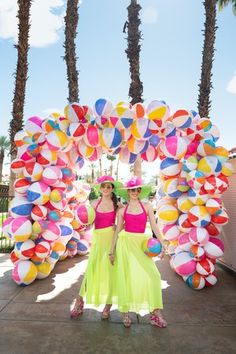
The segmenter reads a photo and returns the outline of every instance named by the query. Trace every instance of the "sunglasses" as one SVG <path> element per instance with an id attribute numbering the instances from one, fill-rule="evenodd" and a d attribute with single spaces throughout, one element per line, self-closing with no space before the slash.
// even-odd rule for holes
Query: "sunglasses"
<path id="1" fill-rule="evenodd" d="M 101 184 L 101 188 L 106 189 L 104 188 L 108 189 L 112 189 L 113 188 L 112 185 L 108 184 Z"/>
<path id="2" fill-rule="evenodd" d="M 132 189 L 128 189 L 128 191 L 133 192 L 141 192 L 141 188 L 134 188 Z"/>

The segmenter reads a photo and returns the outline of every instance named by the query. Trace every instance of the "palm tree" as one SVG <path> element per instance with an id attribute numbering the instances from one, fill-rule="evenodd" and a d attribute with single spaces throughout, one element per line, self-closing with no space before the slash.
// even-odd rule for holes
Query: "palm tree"
<path id="1" fill-rule="evenodd" d="M 141 7 L 136 0 L 131 0 L 130 4 L 127 8 L 128 12 L 128 19 L 124 26 L 123 32 L 125 32 L 127 26 L 128 34 L 128 39 L 127 37 L 128 46 L 125 52 L 126 52 L 129 63 L 131 81 L 129 91 L 129 96 L 131 99 L 131 103 L 132 105 L 138 102 L 143 102 L 142 93 L 143 95 L 143 84 L 140 78 L 140 53 L 141 47 L 140 42 L 142 35 L 139 29 L 139 25 L 142 23 L 139 17 L 139 13 L 141 9 Z M 139 157 L 134 164 L 134 174 L 141 177 L 141 158 Z"/>
<path id="2" fill-rule="evenodd" d="M 19 20 L 18 27 L 19 30 L 18 35 L 18 43 L 15 47 L 18 55 L 17 66 L 15 77 L 15 87 L 13 101 L 12 119 L 10 123 L 10 129 L 9 127 L 11 147 L 10 146 L 11 161 L 15 158 L 17 150 L 14 141 L 14 137 L 17 132 L 22 129 L 23 125 L 23 119 L 25 99 L 26 83 L 27 79 L 28 67 L 28 60 L 29 40 L 30 18 L 30 11 L 32 0 L 18 0 L 18 12 L 17 16 Z M 9 191 L 9 195 L 13 195 L 12 190 L 14 180 L 14 176 L 11 172 Z"/>
<path id="3" fill-rule="evenodd" d="M 113 161 L 116 160 L 116 156 L 108 155 L 107 154 L 107 159 L 110 160 L 110 174 L 112 177 L 113 173 Z"/>
<path id="4" fill-rule="evenodd" d="M 79 102 L 78 76 L 78 72 L 76 68 L 76 61 L 77 59 L 76 54 L 76 50 L 75 41 L 77 33 L 76 31 L 79 17 L 78 12 L 78 4 L 79 0 L 67 0 L 67 9 L 65 19 L 65 44 L 64 42 L 65 53 L 64 60 L 66 61 L 69 96 L 68 98 L 69 102 Z"/>
<path id="5" fill-rule="evenodd" d="M 3 166 L 4 159 L 6 151 L 10 149 L 11 144 L 7 137 L 5 136 L 0 136 L 0 183 L 2 182 L 2 178 Z"/>
<path id="6" fill-rule="evenodd" d="M 214 50 L 216 32 L 217 28 L 216 21 L 216 5 L 217 3 L 220 11 L 225 7 L 230 4 L 232 4 L 232 9 L 234 14 L 236 15 L 236 0 L 204 0 L 203 3 L 205 8 L 204 41 L 202 56 L 201 77 L 199 87 L 198 106 L 198 110 L 201 117 L 208 117 L 211 107 L 210 95 L 212 87 L 212 81 L 211 83 L 212 73 L 212 68 L 214 59 L 214 55 L 215 49 Z"/>

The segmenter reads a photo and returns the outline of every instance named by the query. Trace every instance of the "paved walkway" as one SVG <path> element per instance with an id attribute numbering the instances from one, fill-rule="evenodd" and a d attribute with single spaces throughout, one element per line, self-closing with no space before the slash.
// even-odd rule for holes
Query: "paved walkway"
<path id="1" fill-rule="evenodd" d="M 140 317 L 133 316 L 133 326 L 129 329 L 125 329 L 122 324 L 121 316 L 116 310 L 112 311 L 110 321 L 100 321 L 100 312 L 93 309 L 86 309 L 84 315 L 78 320 L 70 320 L 69 315 L 69 308 L 71 300 L 75 296 L 87 262 L 86 258 L 78 257 L 58 263 L 50 276 L 46 279 L 36 281 L 28 287 L 19 287 L 11 279 L 12 264 L 9 259 L 9 255 L 0 254 L 0 354 L 32 354 L 45 353 L 50 354 L 99 353 L 103 354 L 110 353 L 137 353 L 147 354 L 151 353 L 186 354 L 194 353 L 215 354 L 229 354 L 236 353 L 236 287 L 235 276 L 218 267 L 219 283 L 214 287 L 196 291 L 192 290 L 170 269 L 167 258 L 163 261 L 158 261 L 157 265 L 161 272 L 163 281 L 163 296 L 165 305 L 164 314 L 169 324 L 166 329 L 155 328 L 149 325 L 147 316 Z"/>

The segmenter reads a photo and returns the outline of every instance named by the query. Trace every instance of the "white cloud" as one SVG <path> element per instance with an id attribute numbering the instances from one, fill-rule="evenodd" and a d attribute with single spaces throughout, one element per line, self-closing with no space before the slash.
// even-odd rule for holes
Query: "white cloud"
<path id="1" fill-rule="evenodd" d="M 64 23 L 64 8 L 65 0 L 50 0 L 44 1 L 40 0 L 36 0 L 32 2 L 31 11 L 31 16 L 30 39 L 29 41 L 31 46 L 36 47 L 43 47 L 49 45 L 58 41 L 59 37 L 58 31 L 63 27 Z M 6 1 L 1 1 L 0 6 L 0 37 L 4 39 L 13 39 L 16 44 L 17 41 L 18 34 L 17 23 L 17 19 L 16 17 L 18 8 L 17 4 L 17 0 L 8 0 Z"/>
<path id="2" fill-rule="evenodd" d="M 229 82 L 226 89 L 227 89 L 227 91 L 231 93 L 236 94 L 236 73 L 234 76 Z"/>
<path id="3" fill-rule="evenodd" d="M 142 22 L 145 24 L 152 24 L 156 23 L 158 16 L 158 14 L 157 9 L 153 6 L 147 6 L 149 7 L 144 8 L 142 12 Z"/>

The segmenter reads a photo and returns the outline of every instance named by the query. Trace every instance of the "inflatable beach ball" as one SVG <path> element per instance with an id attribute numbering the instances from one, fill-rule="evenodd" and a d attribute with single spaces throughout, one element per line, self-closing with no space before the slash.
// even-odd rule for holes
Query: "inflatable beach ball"
<path id="1" fill-rule="evenodd" d="M 203 188 L 201 188 L 197 190 L 191 189 L 189 189 L 187 193 L 189 199 L 193 204 L 198 205 L 204 205 L 206 203 L 210 196 L 206 192 Z"/>
<path id="2" fill-rule="evenodd" d="M 31 213 L 31 218 L 35 221 L 45 219 L 47 215 L 47 208 L 45 206 L 39 205 L 37 205 L 33 207 Z"/>
<path id="3" fill-rule="evenodd" d="M 114 128 L 104 128 L 101 133 L 100 138 L 101 146 L 107 149 L 113 149 L 119 147 L 122 141 L 122 137 L 121 134 L 118 129 Z"/>
<path id="4" fill-rule="evenodd" d="M 186 280 L 187 285 L 193 289 L 198 290 L 200 290 L 204 288 L 205 286 L 205 278 L 201 275 L 196 272 L 196 273 L 193 274 L 189 276 Z"/>
<path id="5" fill-rule="evenodd" d="M 185 177 L 178 177 L 178 182 L 177 189 L 182 192 L 187 192 L 190 188 Z"/>
<path id="6" fill-rule="evenodd" d="M 214 271 L 213 273 L 208 275 L 208 276 L 205 277 L 206 286 L 209 287 L 214 286 L 217 282 L 218 280 L 216 275 Z"/>
<path id="7" fill-rule="evenodd" d="M 82 239 L 78 241 L 77 246 L 77 254 L 80 255 L 86 255 L 89 251 L 89 243 L 84 239 Z"/>
<path id="8" fill-rule="evenodd" d="M 32 204 L 27 198 L 23 197 L 14 197 L 10 203 L 9 209 L 11 217 L 17 218 L 23 216 L 21 217 L 26 217 L 30 216 L 30 215 L 32 208 L 33 205 Z"/>
<path id="9" fill-rule="evenodd" d="M 170 241 L 177 240 L 180 234 L 180 231 L 177 225 L 173 224 L 169 224 L 171 225 L 164 225 L 164 226 L 162 230 L 163 235 L 164 239 Z"/>
<path id="10" fill-rule="evenodd" d="M 229 217 L 225 209 L 225 208 L 221 209 L 216 213 L 217 214 L 212 215 L 211 220 L 213 223 L 221 225 L 226 225 L 228 223 L 229 219 Z"/>
<path id="11" fill-rule="evenodd" d="M 207 210 L 210 215 L 213 215 L 219 212 L 222 206 L 222 202 L 220 198 L 217 198 L 216 197 L 208 199 L 205 206 L 206 206 Z"/>
<path id="12" fill-rule="evenodd" d="M 81 123 L 70 123 L 70 125 L 68 127 L 67 132 L 68 136 L 70 136 L 74 141 L 78 141 L 79 140 L 83 137 L 85 132 L 85 128 L 83 124 Z"/>
<path id="13" fill-rule="evenodd" d="M 196 263 L 193 259 L 189 254 L 189 252 L 181 252 L 175 255 L 172 263 L 175 271 L 176 271 L 176 273 L 182 276 L 188 276 L 196 272 Z"/>
<path id="14" fill-rule="evenodd" d="M 192 116 L 190 112 L 186 110 L 182 109 L 178 110 L 174 113 L 172 118 L 172 122 L 174 125 L 176 127 L 180 129 L 184 129 L 189 127 L 191 125 L 192 121 Z"/>
<path id="15" fill-rule="evenodd" d="M 151 136 L 151 132 L 149 129 L 149 120 L 146 118 L 141 118 L 134 121 L 131 126 L 131 132 L 132 136 L 136 139 L 140 139 L 145 140 L 149 139 Z"/>
<path id="16" fill-rule="evenodd" d="M 232 175 L 234 171 L 233 165 L 229 162 L 224 162 L 222 166 L 222 170 L 221 172 L 223 175 L 228 177 Z"/>
<path id="17" fill-rule="evenodd" d="M 177 206 L 178 208 L 181 212 L 186 213 L 194 206 L 192 202 L 191 202 L 186 194 L 184 194 L 180 196 L 177 200 Z"/>
<path id="18" fill-rule="evenodd" d="M 26 241 L 22 242 L 16 242 L 15 245 L 14 250 L 15 254 L 19 259 L 23 259 L 24 260 L 29 259 L 34 256 L 35 250 L 35 244 L 33 240 L 27 239 Z"/>
<path id="19" fill-rule="evenodd" d="M 48 145 L 51 150 L 55 151 L 62 150 L 66 147 L 68 143 L 68 139 L 67 135 L 63 132 L 58 130 L 53 130 L 53 131 L 48 134 L 47 133 L 46 140 Z"/>
<path id="20" fill-rule="evenodd" d="M 49 242 L 45 241 L 40 241 L 40 242 L 36 244 L 35 249 L 35 255 L 41 259 L 45 259 L 49 254 L 51 250 L 51 246 L 50 246 Z"/>
<path id="21" fill-rule="evenodd" d="M 132 154 L 126 145 L 123 149 L 122 147 L 119 153 L 119 158 L 121 162 L 127 164 L 131 164 L 135 162 L 137 158 L 137 155 L 133 153 Z"/>
<path id="22" fill-rule="evenodd" d="M 168 105 L 162 101 L 154 100 L 155 101 L 151 101 L 146 108 L 146 112 L 149 119 L 152 120 L 156 121 L 159 127 L 161 127 L 163 124 L 168 118 L 170 114 L 170 111 Z"/>
<path id="23" fill-rule="evenodd" d="M 13 173 L 18 174 L 22 172 L 25 165 L 25 161 L 24 161 L 20 159 L 14 159 L 11 163 L 11 170 Z"/>
<path id="24" fill-rule="evenodd" d="M 213 139 L 203 139 L 205 140 L 201 140 L 198 146 L 197 151 L 198 155 L 202 156 L 213 155 L 215 151 L 215 141 L 214 143 Z"/>
<path id="25" fill-rule="evenodd" d="M 31 236 L 32 230 L 32 226 L 31 222 L 28 218 L 24 217 L 18 217 L 11 222 L 11 232 L 13 239 L 17 242 L 22 242 L 26 240 Z"/>
<path id="26" fill-rule="evenodd" d="M 93 207 L 88 205 L 82 204 L 76 208 L 75 213 L 76 217 L 81 224 L 86 225 L 91 224 L 94 222 L 95 216 L 95 212 Z"/>
<path id="27" fill-rule="evenodd" d="M 89 146 L 85 143 L 84 139 L 81 139 L 78 143 L 77 148 L 78 146 L 78 152 L 81 157 L 86 158 L 87 158 L 91 157 L 94 152 L 94 148 L 90 146 Z"/>
<path id="28" fill-rule="evenodd" d="M 12 273 L 12 279 L 19 285 L 25 286 L 30 284 L 36 279 L 37 273 L 37 269 L 36 267 L 31 261 L 27 260 L 23 260 L 18 263 L 15 266 Z"/>
<path id="29" fill-rule="evenodd" d="M 178 218 L 179 214 L 178 209 L 171 205 L 163 205 L 159 208 L 158 212 L 158 216 L 160 221 L 165 224 L 172 224 L 176 222 Z"/>
<path id="30" fill-rule="evenodd" d="M 15 191 L 16 192 L 21 195 L 23 196 L 26 195 L 26 192 L 31 183 L 31 182 L 24 178 L 19 178 L 21 179 L 17 179 L 14 183 L 14 187 Z"/>
<path id="31" fill-rule="evenodd" d="M 166 195 L 167 195 L 172 198 L 179 198 L 182 194 L 182 193 L 178 188 L 178 178 L 170 178 L 166 180 L 163 185 L 163 189 Z"/>
<path id="32" fill-rule="evenodd" d="M 171 177 L 175 176 L 179 174 L 182 168 L 182 167 L 181 163 L 177 160 L 169 157 L 162 160 L 160 166 L 160 171 L 166 176 Z"/>
<path id="33" fill-rule="evenodd" d="M 139 102 L 137 103 L 135 103 L 132 107 L 132 111 L 134 112 L 134 116 L 136 119 L 143 118 L 145 115 L 145 108 L 143 104 Z"/>
<path id="34" fill-rule="evenodd" d="M 47 228 L 42 234 L 43 239 L 48 242 L 53 242 L 57 240 L 61 235 L 61 230 L 59 225 L 53 222 L 48 222 Z"/>
<path id="35" fill-rule="evenodd" d="M 191 229 L 189 233 L 189 238 L 193 245 L 204 246 L 209 240 L 209 235 L 208 231 L 205 228 L 195 227 Z"/>
<path id="36" fill-rule="evenodd" d="M 82 121 L 83 121 L 85 113 L 84 110 L 84 108 L 77 103 L 75 102 L 67 105 L 64 110 L 64 113 L 66 117 L 69 121 L 71 123 L 76 123 Z"/>
<path id="37" fill-rule="evenodd" d="M 222 166 L 220 162 L 217 158 L 216 156 L 206 156 L 199 160 L 198 166 L 198 170 L 204 174 L 207 177 L 211 175 L 218 174 L 221 172 Z"/>
<path id="38" fill-rule="evenodd" d="M 159 255 L 161 253 L 162 249 L 162 245 L 160 241 L 158 239 L 154 238 L 151 238 L 144 240 L 142 244 L 142 249 L 147 256 L 151 257 L 155 257 Z"/>
<path id="39" fill-rule="evenodd" d="M 40 180 L 43 172 L 43 168 L 39 163 L 35 162 L 27 162 L 23 170 L 23 174 L 25 178 L 31 182 L 35 182 Z"/>
<path id="40" fill-rule="evenodd" d="M 20 159 L 24 161 L 25 162 L 35 161 L 35 157 L 31 157 L 33 156 L 29 153 L 28 148 L 28 144 L 26 145 L 24 145 L 18 148 L 17 153 L 17 159 Z"/>
<path id="41" fill-rule="evenodd" d="M 192 244 L 189 238 L 189 233 L 184 233 L 180 235 L 178 239 L 178 247 L 183 251 L 189 252 L 192 246 Z"/>
<path id="42" fill-rule="evenodd" d="M 201 172 L 197 170 L 191 170 L 187 175 L 187 179 L 186 177 L 189 186 L 193 189 L 200 189 L 203 185 L 206 179 L 204 174 Z"/>
<path id="43" fill-rule="evenodd" d="M 177 159 L 178 159 L 182 158 L 185 154 L 187 150 L 187 145 L 185 139 L 181 137 L 177 136 L 172 136 L 167 138 L 166 137 L 165 141 L 160 144 L 160 147 L 165 156 L 169 157 L 173 157 Z"/>
<path id="44" fill-rule="evenodd" d="M 207 211 L 206 207 L 201 205 L 196 205 L 191 208 L 188 213 L 188 217 L 190 221 L 194 226 L 199 227 L 204 227 L 211 221 L 211 217 Z"/>
<path id="45" fill-rule="evenodd" d="M 109 101 L 103 98 L 99 98 L 95 103 L 94 108 L 96 115 L 101 116 L 109 117 L 113 109 L 113 104 Z"/>
<path id="46" fill-rule="evenodd" d="M 87 127 L 84 136 L 84 140 L 87 145 L 93 147 L 98 147 L 100 144 L 100 134 L 98 128 L 95 126 L 91 125 Z"/>
<path id="47" fill-rule="evenodd" d="M 214 272 L 215 268 L 214 264 L 207 258 L 205 258 L 197 263 L 197 265 L 196 269 L 198 273 L 204 276 L 208 276 L 210 274 Z"/>
<path id="48" fill-rule="evenodd" d="M 40 117 L 34 116 L 26 120 L 24 127 L 24 128 L 26 132 L 29 136 L 33 136 L 36 133 L 42 133 L 42 125 L 43 121 Z"/>
<path id="49" fill-rule="evenodd" d="M 21 130 L 19 131 L 15 134 L 14 139 L 15 144 L 18 148 L 25 144 L 25 141 L 23 140 L 27 135 L 25 131 L 26 130 Z"/>
<path id="50" fill-rule="evenodd" d="M 37 271 L 37 277 L 35 278 L 40 279 L 44 279 L 49 276 L 51 272 L 53 267 L 52 266 L 49 262 L 46 261 L 38 265 L 36 265 Z"/>
<path id="51" fill-rule="evenodd" d="M 127 146 L 130 152 L 134 154 L 141 154 L 145 152 L 148 148 L 149 144 L 148 141 L 144 140 L 136 140 L 135 138 L 131 137 L 127 142 Z"/>
<path id="52" fill-rule="evenodd" d="M 198 160 L 196 156 L 195 155 L 191 155 L 193 156 L 190 156 L 186 159 L 183 161 L 183 170 L 187 172 L 189 172 L 193 170 L 196 170 L 198 164 Z"/>
<path id="53" fill-rule="evenodd" d="M 205 253 L 204 248 L 198 245 L 192 245 L 189 252 L 191 257 L 196 261 L 200 261 L 201 260 L 205 257 Z"/>
<path id="54" fill-rule="evenodd" d="M 48 202 L 49 201 L 50 191 L 51 193 L 50 187 L 46 184 L 42 182 L 35 182 L 28 188 L 27 192 L 27 196 L 28 200 L 34 204 L 38 205 L 42 205 Z"/>
<path id="55" fill-rule="evenodd" d="M 180 231 L 186 233 L 190 231 L 193 226 L 193 225 L 190 221 L 188 217 L 188 216 L 189 215 L 184 213 L 180 215 L 178 219 L 178 226 Z"/>
<path id="56" fill-rule="evenodd" d="M 62 177 L 62 173 L 59 167 L 55 166 L 50 166 L 45 168 L 42 174 L 42 182 L 43 182 L 49 186 L 54 186 Z"/>
<path id="57" fill-rule="evenodd" d="M 37 157 L 37 162 L 44 167 L 50 166 L 51 165 L 56 164 L 57 158 L 57 152 L 49 149 L 44 149 L 43 148 Z"/>
<path id="58" fill-rule="evenodd" d="M 204 249 L 206 254 L 209 258 L 216 259 L 222 256 L 224 252 L 224 246 L 223 242 L 219 239 L 214 237 L 210 237 L 208 242 L 204 245 Z"/>
<path id="59" fill-rule="evenodd" d="M 157 149 L 154 147 L 155 146 L 149 145 L 147 149 L 144 153 L 141 154 L 142 159 L 149 162 L 155 161 L 158 155 Z"/>

